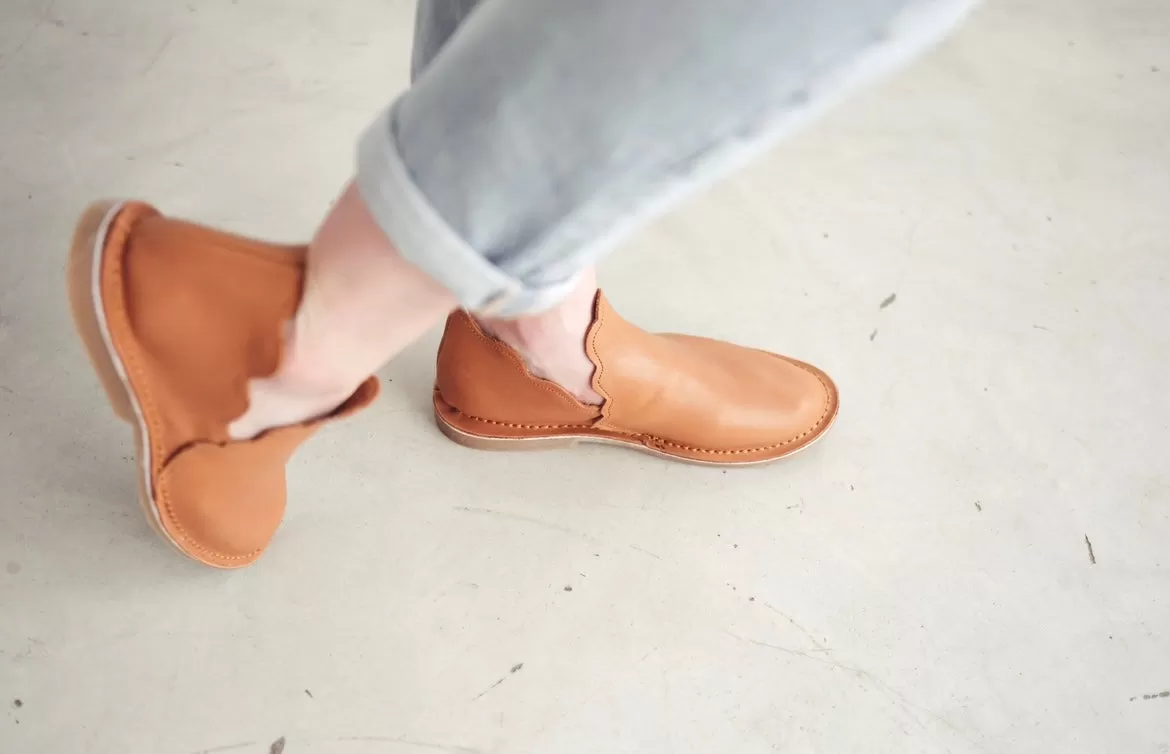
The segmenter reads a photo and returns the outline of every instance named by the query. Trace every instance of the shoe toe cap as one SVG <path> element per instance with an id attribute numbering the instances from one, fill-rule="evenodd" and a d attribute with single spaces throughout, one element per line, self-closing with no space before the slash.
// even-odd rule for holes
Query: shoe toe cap
<path id="1" fill-rule="evenodd" d="M 736 390 L 728 392 L 734 395 L 719 407 L 715 424 L 719 429 L 711 438 L 745 461 L 769 460 L 790 454 L 814 441 L 825 432 L 835 417 L 838 403 L 835 385 L 825 373 L 809 364 L 767 352 L 751 351 L 742 355 L 735 369 Z"/>
<path id="2" fill-rule="evenodd" d="M 235 568 L 249 565 L 260 556 L 279 527 L 285 507 L 286 491 L 283 458 L 272 458 L 255 442 L 225 444 L 199 443 L 179 451 L 165 466 L 157 478 L 154 495 L 162 523 L 171 540 L 186 554 L 206 564 L 222 568 Z"/>
<path id="3" fill-rule="evenodd" d="M 820 369 L 794 359 L 774 355 L 773 369 L 775 374 L 768 404 L 761 412 L 767 419 L 769 434 L 778 442 L 800 447 L 814 440 L 827 429 L 835 417 L 838 406 L 837 389 L 831 379 Z"/>

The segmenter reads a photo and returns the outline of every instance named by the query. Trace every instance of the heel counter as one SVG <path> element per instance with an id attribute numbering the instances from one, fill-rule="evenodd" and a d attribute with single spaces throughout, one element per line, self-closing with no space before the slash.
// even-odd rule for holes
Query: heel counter
<path id="1" fill-rule="evenodd" d="M 455 311 L 448 318 L 438 352 L 436 385 L 443 402 L 465 415 L 499 422 L 522 423 L 588 423 L 599 415 L 597 408 L 582 404 L 555 383 L 532 376 L 518 353 L 506 344 L 486 334 L 467 312 Z"/>

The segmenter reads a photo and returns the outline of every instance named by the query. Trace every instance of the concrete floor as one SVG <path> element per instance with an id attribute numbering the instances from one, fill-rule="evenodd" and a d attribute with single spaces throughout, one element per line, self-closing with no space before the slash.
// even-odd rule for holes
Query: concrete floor
<path id="1" fill-rule="evenodd" d="M 603 448 L 539 455 L 479 455 L 447 443 L 432 426 L 428 406 L 435 333 L 386 368 L 384 399 L 357 420 L 324 432 L 292 464 L 290 513 L 273 549 L 254 569 L 225 574 L 184 562 L 150 533 L 134 500 L 130 434 L 112 420 L 72 332 L 61 287 L 64 249 L 74 214 L 93 196 L 145 196 L 171 212 L 282 240 L 303 240 L 350 169 L 353 137 L 382 102 L 404 86 L 412 10 L 407 0 L 202 0 L 180 3 L 5 0 L 0 11 L 0 652 L 0 751 L 4 754 L 264 754 L 283 736 L 287 754 L 516 754 L 846 752 L 1170 752 L 1170 6 L 1161 0 L 1006 0 L 985 9 L 943 49 L 647 231 L 602 269 L 616 305 L 638 323 L 734 339 L 817 361 L 840 380 L 845 410 L 829 440 L 786 464 L 726 473 Z"/>

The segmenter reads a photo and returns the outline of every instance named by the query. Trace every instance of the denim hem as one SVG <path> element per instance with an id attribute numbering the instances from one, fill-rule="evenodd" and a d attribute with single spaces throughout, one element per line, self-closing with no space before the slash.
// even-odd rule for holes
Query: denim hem
<path id="1" fill-rule="evenodd" d="M 566 296 L 576 284 L 576 278 L 546 286 L 531 288 L 493 264 L 464 241 L 437 212 L 414 182 L 399 154 L 392 127 L 395 105 L 377 117 L 361 138 L 358 147 L 357 183 L 360 194 L 379 227 L 403 257 L 453 293 L 464 308 L 482 314 L 501 317 L 517 316 L 551 308 Z"/>

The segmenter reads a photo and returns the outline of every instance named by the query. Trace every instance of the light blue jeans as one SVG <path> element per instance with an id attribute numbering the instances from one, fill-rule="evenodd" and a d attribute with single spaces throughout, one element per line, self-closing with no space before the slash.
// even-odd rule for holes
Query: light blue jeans
<path id="1" fill-rule="evenodd" d="M 456 294 L 464 308 L 497 316 L 514 316 L 550 308 L 572 289 L 580 274 L 631 232 L 689 192 L 712 182 L 860 85 L 910 59 L 958 24 L 974 0 L 419 0 L 412 84 L 370 127 L 359 142 L 357 179 L 361 194 L 383 231 L 403 256 Z"/>

